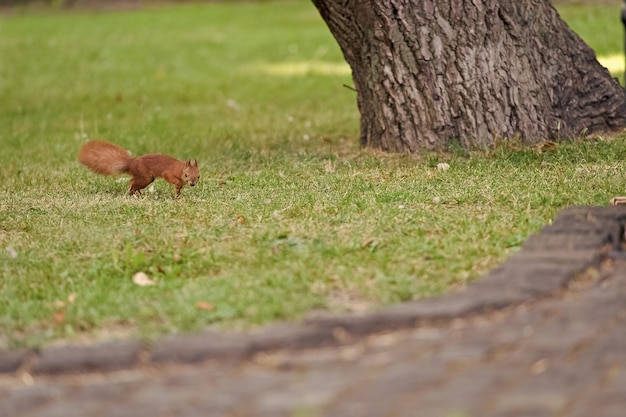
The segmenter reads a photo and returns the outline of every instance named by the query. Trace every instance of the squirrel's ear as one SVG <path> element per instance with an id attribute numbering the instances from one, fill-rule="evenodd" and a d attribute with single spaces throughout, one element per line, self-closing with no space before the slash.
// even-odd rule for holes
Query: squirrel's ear
<path id="1" fill-rule="evenodd" d="M 190 167 L 191 165 L 191 161 L 189 158 L 187 161 L 186 159 L 185 166 L 186 167 Z"/>
<path id="2" fill-rule="evenodd" d="M 198 166 L 197 161 L 195 158 L 193 161 L 193 165 L 197 167 Z"/>

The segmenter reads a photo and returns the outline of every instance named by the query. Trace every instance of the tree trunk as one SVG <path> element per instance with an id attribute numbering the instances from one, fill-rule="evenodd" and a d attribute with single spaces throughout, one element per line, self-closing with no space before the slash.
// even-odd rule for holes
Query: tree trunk
<path id="1" fill-rule="evenodd" d="M 597 61 L 594 53 L 561 19 L 548 0 L 312 0 L 338 42 L 346 60 L 351 67 L 361 119 L 361 145 L 393 152 L 414 152 L 431 149 L 442 149 L 455 141 L 465 148 L 490 146 L 498 139 L 520 138 L 529 143 L 544 139 L 567 139 L 589 132 L 612 129 L 623 126 L 626 115 L 626 93 Z"/>

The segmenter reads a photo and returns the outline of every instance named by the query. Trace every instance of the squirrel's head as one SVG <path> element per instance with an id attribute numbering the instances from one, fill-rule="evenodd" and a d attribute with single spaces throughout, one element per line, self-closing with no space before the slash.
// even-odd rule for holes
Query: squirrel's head
<path id="1" fill-rule="evenodd" d="M 194 160 L 187 160 L 184 167 L 183 172 L 183 181 L 191 186 L 195 186 L 199 180 L 200 175 L 197 162 L 194 158 Z"/>

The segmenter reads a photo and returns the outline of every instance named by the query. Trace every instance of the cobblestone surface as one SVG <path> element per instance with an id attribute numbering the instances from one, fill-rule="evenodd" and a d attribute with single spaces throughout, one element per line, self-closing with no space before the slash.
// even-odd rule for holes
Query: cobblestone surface
<path id="1" fill-rule="evenodd" d="M 302 324 L 284 324 L 253 335 L 212 334 L 184 335 L 165 339 L 149 351 L 136 341 L 84 348 L 74 347 L 0 353 L 0 416 L 285 416 L 302 417 L 325 416 L 524 417 L 623 417 L 626 413 L 626 258 L 621 250 L 625 210 L 579 208 L 564 212 L 551 226 L 529 240 L 523 251 L 465 292 L 423 302 L 395 306 L 367 316 L 317 316 Z M 497 302 L 498 291 L 506 302 Z"/>

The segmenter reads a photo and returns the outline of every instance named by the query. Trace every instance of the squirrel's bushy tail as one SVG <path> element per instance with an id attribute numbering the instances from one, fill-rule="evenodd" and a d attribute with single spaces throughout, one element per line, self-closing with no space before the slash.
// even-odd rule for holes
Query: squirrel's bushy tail
<path id="1" fill-rule="evenodd" d="M 127 151 L 120 147 L 111 143 L 103 141 L 89 141 L 82 146 L 79 153 L 78 161 L 94 172 L 106 175 L 117 175 L 127 172 L 129 162 L 131 157 Z"/>

